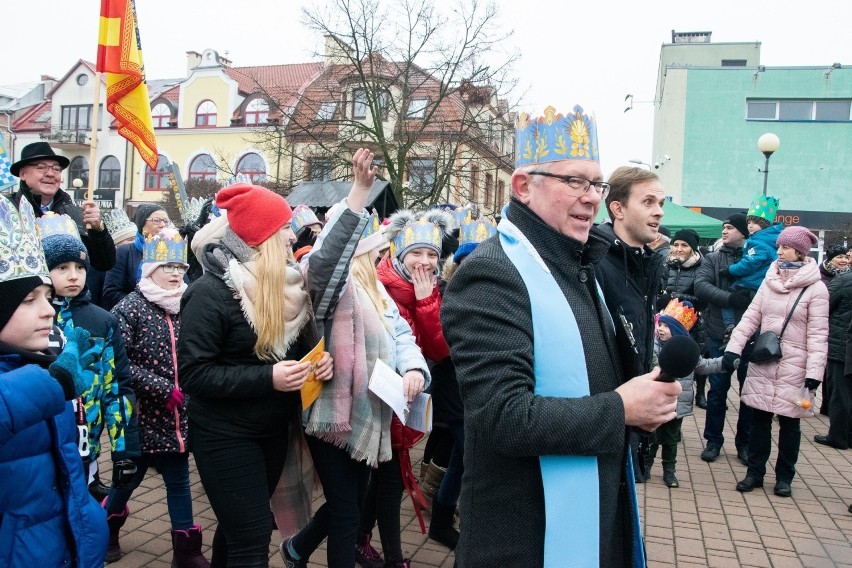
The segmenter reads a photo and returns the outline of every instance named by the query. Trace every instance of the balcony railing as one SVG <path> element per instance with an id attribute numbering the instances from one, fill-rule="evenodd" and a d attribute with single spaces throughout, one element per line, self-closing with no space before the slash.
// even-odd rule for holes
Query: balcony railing
<path id="1" fill-rule="evenodd" d="M 89 145 L 91 142 L 91 133 L 84 130 L 66 130 L 61 129 L 40 133 L 40 138 L 57 144 L 84 145 Z"/>

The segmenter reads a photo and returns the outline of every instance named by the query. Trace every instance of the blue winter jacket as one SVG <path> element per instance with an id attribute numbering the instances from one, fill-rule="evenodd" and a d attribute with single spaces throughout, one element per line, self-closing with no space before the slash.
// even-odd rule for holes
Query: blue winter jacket
<path id="1" fill-rule="evenodd" d="M 743 246 L 743 254 L 742 259 L 728 267 L 730 274 L 736 279 L 735 286 L 752 290 L 758 290 L 771 264 L 778 259 L 776 241 L 785 225 L 779 223 L 766 228 L 754 233 L 747 238 Z"/>
<path id="2" fill-rule="evenodd" d="M 89 494 L 77 446 L 77 430 L 71 402 L 64 400 L 62 389 L 43 367 L 24 363 L 21 355 L 5 353 L 0 355 L 0 566 L 14 568 L 74 566 L 78 568 L 102 568 L 107 547 L 108 531 L 105 512 Z"/>

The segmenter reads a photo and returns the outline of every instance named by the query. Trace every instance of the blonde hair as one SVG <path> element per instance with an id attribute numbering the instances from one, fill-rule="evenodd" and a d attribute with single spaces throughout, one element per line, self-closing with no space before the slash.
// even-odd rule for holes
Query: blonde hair
<path id="1" fill-rule="evenodd" d="M 277 233 L 253 249 L 257 252 L 254 258 L 257 268 L 257 291 L 255 305 L 255 326 L 258 337 L 253 351 L 260 360 L 273 361 L 277 359 L 276 348 L 285 344 L 285 294 L 286 270 L 289 248 L 284 245 L 283 241 Z"/>
<path id="2" fill-rule="evenodd" d="M 362 254 L 353 258 L 351 262 L 351 274 L 356 284 L 360 286 L 367 295 L 381 320 L 387 329 L 390 331 L 390 327 L 384 315 L 384 311 L 388 306 L 387 300 L 379 290 L 377 276 L 375 266 L 369 254 Z"/>

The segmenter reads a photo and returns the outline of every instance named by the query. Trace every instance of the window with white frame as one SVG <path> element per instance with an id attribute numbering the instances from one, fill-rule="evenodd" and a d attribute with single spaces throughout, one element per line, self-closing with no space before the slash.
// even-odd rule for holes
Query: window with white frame
<path id="1" fill-rule="evenodd" d="M 429 159 L 417 158 L 409 160 L 409 170 L 408 174 L 410 191 L 420 194 L 430 194 L 434 188 L 436 177 L 436 159 Z"/>
<path id="2" fill-rule="evenodd" d="M 755 100 L 747 100 L 747 120 L 780 121 L 813 121 L 836 122 L 848 122 L 852 117 L 852 100 L 848 99 L 802 100 Z"/>
<path id="3" fill-rule="evenodd" d="M 167 169 L 168 161 L 163 155 L 158 155 L 157 170 L 152 170 L 150 166 L 146 166 L 145 185 L 144 191 L 162 191 L 168 189 L 170 186 Z"/>
<path id="4" fill-rule="evenodd" d="M 425 116 L 429 100 L 426 98 L 413 98 L 409 101 L 408 110 L 406 114 L 406 118 L 424 118 Z"/>
<path id="5" fill-rule="evenodd" d="M 199 154 L 191 163 L 189 169 L 189 179 L 214 180 L 216 179 L 218 169 L 215 160 L 208 154 Z"/>
<path id="6" fill-rule="evenodd" d="M 118 160 L 115 156 L 106 156 L 100 165 L 98 189 L 119 189 L 121 182 L 121 175 L 120 164 Z"/>
<path id="7" fill-rule="evenodd" d="M 258 183 L 266 181 L 266 166 L 264 161 L 260 155 L 256 153 L 248 153 L 239 160 L 236 173 L 239 175 L 241 174 L 250 178 L 252 183 Z"/>
<path id="8" fill-rule="evenodd" d="M 245 125 L 252 125 L 263 124 L 267 122 L 269 111 L 269 105 L 266 100 L 259 98 L 255 98 L 246 105 L 245 118 Z"/>
<path id="9" fill-rule="evenodd" d="M 364 89 L 357 89 L 353 91 L 352 114 L 352 118 L 357 119 L 363 119 L 367 117 L 367 112 L 369 108 L 369 100 L 367 91 Z M 381 115 L 381 120 L 387 120 L 388 113 L 389 93 L 385 90 L 380 90 L 376 95 Z"/>
<path id="10" fill-rule="evenodd" d="M 196 111 L 196 121 L 195 123 L 196 127 L 215 127 L 217 120 L 217 109 L 215 103 L 209 100 L 205 100 L 200 103 Z"/>
<path id="11" fill-rule="evenodd" d="M 316 116 L 316 120 L 321 121 L 328 121 L 332 119 L 336 110 L 337 103 L 334 101 L 326 101 L 321 104 Z"/>
<path id="12" fill-rule="evenodd" d="M 164 128 L 168 127 L 171 120 L 171 111 L 168 105 L 164 103 L 158 103 L 152 110 L 152 120 L 154 128 Z"/>

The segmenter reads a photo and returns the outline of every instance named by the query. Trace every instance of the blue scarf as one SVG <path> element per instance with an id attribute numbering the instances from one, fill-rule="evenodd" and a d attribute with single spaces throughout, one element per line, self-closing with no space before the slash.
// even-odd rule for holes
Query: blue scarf
<path id="1" fill-rule="evenodd" d="M 590 395 L 587 371 L 580 332 L 571 308 L 551 273 L 532 245 L 507 218 L 504 210 L 498 229 L 501 246 L 522 277 L 530 299 L 533 324 L 535 395 L 550 397 L 578 398 Z M 566 558 L 572 558 L 572 566 L 598 567 L 600 546 L 600 501 L 597 457 L 592 456 L 540 456 L 545 507 L 544 564 L 546 568 L 564 566 Z M 635 532 L 633 546 L 634 566 L 645 567 L 644 548 L 642 543 L 631 461 L 628 453 L 626 477 L 632 505 Z"/>
<path id="2" fill-rule="evenodd" d="M 141 232 L 137 232 L 134 243 L 136 250 L 141 254 L 143 254 L 143 248 L 145 243 L 145 239 Z M 136 283 L 138 284 L 142 277 L 142 267 L 143 263 L 141 260 L 137 267 L 136 278 Z"/>

